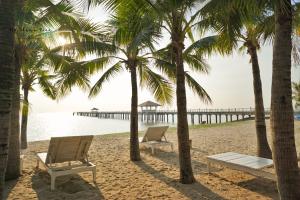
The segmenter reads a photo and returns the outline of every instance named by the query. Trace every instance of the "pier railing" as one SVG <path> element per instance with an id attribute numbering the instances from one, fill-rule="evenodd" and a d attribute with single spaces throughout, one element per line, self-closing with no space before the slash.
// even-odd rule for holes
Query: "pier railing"
<path id="1" fill-rule="evenodd" d="M 253 119 L 255 116 L 255 108 L 229 108 L 227 109 L 191 109 L 187 110 L 187 113 L 190 123 L 195 124 L 195 122 L 200 124 L 207 123 L 217 123 L 237 121 L 242 120 Z M 175 117 L 177 114 L 177 110 L 155 110 L 150 111 L 138 111 L 139 119 L 143 122 L 170 122 L 174 123 L 176 119 Z M 81 116 L 94 117 L 108 119 L 113 119 L 130 120 L 130 111 L 93 111 L 91 112 L 76 112 L 72 114 Z M 268 119 L 270 113 L 270 109 L 265 109 L 265 114 Z"/>

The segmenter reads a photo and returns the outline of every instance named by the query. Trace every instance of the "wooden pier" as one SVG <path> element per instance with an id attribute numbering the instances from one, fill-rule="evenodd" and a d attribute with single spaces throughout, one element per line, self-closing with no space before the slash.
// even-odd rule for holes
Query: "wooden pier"
<path id="1" fill-rule="evenodd" d="M 187 111 L 189 122 L 192 124 L 205 124 L 220 123 L 237 121 L 253 119 L 255 116 L 255 112 L 254 108 L 241 108 L 239 109 L 199 109 L 189 110 Z M 176 123 L 177 111 L 175 110 L 143 110 L 138 113 L 140 122 L 151 123 Z M 130 120 L 130 111 L 93 111 L 91 112 L 74 112 L 73 115 L 101 118 L 102 119 L 109 119 Z M 267 119 L 270 114 L 270 110 L 266 108 L 265 112 Z"/>

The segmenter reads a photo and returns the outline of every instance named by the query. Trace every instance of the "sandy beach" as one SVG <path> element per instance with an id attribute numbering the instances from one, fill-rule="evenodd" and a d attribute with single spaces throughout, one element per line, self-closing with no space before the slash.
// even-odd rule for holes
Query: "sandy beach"
<path id="1" fill-rule="evenodd" d="M 221 166 L 214 166 L 212 175 L 207 174 L 205 156 L 230 151 L 247 154 L 255 155 L 255 142 L 256 144 L 254 121 L 246 121 L 226 124 L 200 127 L 195 126 L 190 128 L 190 138 L 192 139 L 193 147 L 191 151 L 194 172 L 197 182 L 191 185 L 183 185 L 178 182 L 179 172 L 176 129 L 169 129 L 166 136 L 171 141 L 175 143 L 175 152 L 171 152 L 169 148 L 165 147 L 156 151 L 156 155 L 152 155 L 150 150 L 141 146 L 141 151 L 142 161 L 134 163 L 129 160 L 129 147 L 128 134 L 116 134 L 100 136 L 95 136 L 89 153 L 91 161 L 97 165 L 97 181 L 96 186 L 92 181 L 92 174 L 88 172 L 77 175 L 70 175 L 57 178 L 55 191 L 50 191 L 50 177 L 41 166 L 40 170 L 35 169 L 36 163 L 35 152 L 47 151 L 49 141 L 31 142 L 25 154 L 23 170 L 23 175 L 16 181 L 10 181 L 6 186 L 6 198 L 15 200 L 46 199 L 58 200 L 62 199 L 71 200 L 83 199 L 87 200 L 106 199 L 173 199 L 274 199 L 278 199 L 278 195 L 275 182 L 270 180 L 255 177 L 245 173 L 220 167 Z M 300 147 L 300 121 L 296 121 L 295 124 L 297 146 Z M 267 120 L 268 130 L 270 134 L 269 123 Z M 269 134 L 269 142 L 271 141 Z"/>

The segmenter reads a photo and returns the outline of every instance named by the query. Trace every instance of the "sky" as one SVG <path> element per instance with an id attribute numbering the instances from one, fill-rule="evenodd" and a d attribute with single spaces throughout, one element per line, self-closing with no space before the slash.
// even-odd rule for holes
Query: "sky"
<path id="1" fill-rule="evenodd" d="M 234 52 L 232 55 L 222 56 L 214 54 L 206 58 L 207 63 L 211 66 L 210 74 L 192 74 L 195 79 L 203 86 L 212 99 L 213 103 L 208 105 L 203 103 L 191 90 L 187 89 L 187 109 L 218 108 L 247 108 L 254 107 L 254 99 L 251 64 L 249 54 Z M 31 111 L 35 113 L 54 112 L 64 112 L 87 111 L 94 107 L 96 107 L 103 111 L 126 111 L 130 110 L 131 96 L 131 89 L 130 74 L 126 71 L 112 79 L 104 85 L 103 89 L 98 96 L 91 99 L 88 98 L 88 91 L 83 91 L 75 87 L 69 95 L 58 101 L 54 101 L 44 96 L 39 88 L 35 88 L 36 92 L 30 94 L 29 98 Z M 260 66 L 265 108 L 270 108 L 271 92 L 272 70 L 272 45 L 267 45 L 262 47 L 258 53 L 258 57 Z M 106 20 L 109 15 L 103 8 L 99 7 L 90 10 L 88 17 L 100 23 Z M 139 89 L 139 103 L 149 100 L 155 101 L 152 94 L 145 89 Z M 292 67 L 292 81 L 300 81 L 300 67 Z M 176 99 L 174 93 L 174 99 L 171 105 L 163 105 L 161 109 L 176 109 Z M 92 77 L 91 82 L 93 83 L 101 77 L 101 72 Z M 163 44 L 168 44 L 168 37 L 159 42 Z"/>

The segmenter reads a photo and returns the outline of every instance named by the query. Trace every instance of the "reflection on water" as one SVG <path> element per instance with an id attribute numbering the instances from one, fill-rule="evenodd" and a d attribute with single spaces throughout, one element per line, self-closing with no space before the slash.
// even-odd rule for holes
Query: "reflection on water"
<path id="1" fill-rule="evenodd" d="M 29 116 L 28 127 L 28 141 L 48 140 L 52 137 L 62 136 L 89 135 L 101 135 L 113 133 L 129 132 L 130 124 L 128 120 L 122 120 L 102 119 L 87 117 L 73 116 L 72 113 L 40 113 L 38 114 L 32 114 Z M 152 124 L 139 124 L 139 130 L 144 130 Z"/>

